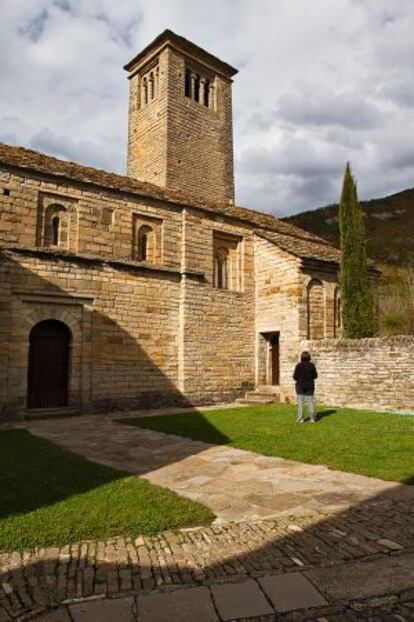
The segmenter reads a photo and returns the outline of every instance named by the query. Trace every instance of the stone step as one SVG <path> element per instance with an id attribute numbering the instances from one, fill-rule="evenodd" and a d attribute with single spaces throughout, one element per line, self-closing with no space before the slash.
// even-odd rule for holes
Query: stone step
<path id="1" fill-rule="evenodd" d="M 279 394 L 268 393 L 260 391 L 252 391 L 246 393 L 245 396 L 246 399 L 257 398 L 262 398 L 266 400 L 272 400 L 270 401 L 278 400 L 279 398 Z"/>
<path id="2" fill-rule="evenodd" d="M 25 417 L 27 420 L 46 419 L 50 418 L 69 417 L 78 414 L 78 409 L 75 407 L 61 407 L 57 408 L 47 408 L 31 409 L 27 409 Z"/>
<path id="3" fill-rule="evenodd" d="M 255 390 L 256 393 L 265 394 L 275 395 L 279 395 L 280 393 L 280 387 L 275 385 L 258 385 Z"/>
<path id="4" fill-rule="evenodd" d="M 243 404 L 257 405 L 264 404 L 270 404 L 274 403 L 274 399 L 267 397 L 267 398 L 258 396 L 260 397 L 243 398 L 239 398 L 236 403 Z"/>

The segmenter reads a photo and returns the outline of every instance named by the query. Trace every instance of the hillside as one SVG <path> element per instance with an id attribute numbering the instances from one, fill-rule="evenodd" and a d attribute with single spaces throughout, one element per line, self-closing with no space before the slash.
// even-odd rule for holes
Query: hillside
<path id="1" fill-rule="evenodd" d="M 414 187 L 383 198 L 361 201 L 361 206 L 364 212 L 366 225 L 368 253 L 371 258 L 377 261 L 397 265 L 404 265 L 414 261 Z M 337 204 L 305 212 L 283 219 L 306 230 L 316 234 L 339 246 L 338 209 Z"/>

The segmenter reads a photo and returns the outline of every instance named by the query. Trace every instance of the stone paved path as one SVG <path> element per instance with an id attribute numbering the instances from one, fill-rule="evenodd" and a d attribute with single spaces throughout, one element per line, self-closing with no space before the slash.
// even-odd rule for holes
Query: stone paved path
<path id="1" fill-rule="evenodd" d="M 213 510 L 217 517 L 217 522 L 237 520 L 255 520 L 281 516 L 316 512 L 329 513 L 343 510 L 379 494 L 391 499 L 411 499 L 414 504 L 414 488 L 363 476 L 332 470 L 325 466 L 309 465 L 279 458 L 273 458 L 223 445 L 217 446 L 147 430 L 119 424 L 107 415 L 82 417 L 81 425 L 78 418 L 31 422 L 27 427 L 31 432 L 94 461 L 140 475 L 152 483 L 160 485 L 188 498 L 199 501 Z"/>
<path id="2" fill-rule="evenodd" d="M 29 427 L 31 431 L 94 460 L 133 472 L 207 504 L 219 515 L 219 523 L 213 526 L 159 534 L 154 537 L 118 538 L 102 542 L 83 542 L 59 548 L 41 548 L 31 552 L 0 554 L 0 622 L 35 620 L 41 622 L 223 622 L 231 620 L 265 622 L 276 621 L 343 622 L 358 620 L 408 622 L 414 619 L 414 488 L 296 463 L 162 435 L 113 423 L 110 418 L 83 417 L 81 427 L 78 419 L 34 422 Z M 233 517 L 245 519 L 232 522 Z"/>

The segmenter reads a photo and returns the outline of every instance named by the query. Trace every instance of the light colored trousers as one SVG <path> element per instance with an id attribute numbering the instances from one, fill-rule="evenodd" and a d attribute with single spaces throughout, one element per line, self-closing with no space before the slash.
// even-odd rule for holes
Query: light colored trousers
<path id="1" fill-rule="evenodd" d="M 311 420 L 315 420 L 315 408 L 314 395 L 309 395 L 297 394 L 297 421 L 303 421 L 304 407 L 305 401 L 307 406 L 308 412 Z"/>

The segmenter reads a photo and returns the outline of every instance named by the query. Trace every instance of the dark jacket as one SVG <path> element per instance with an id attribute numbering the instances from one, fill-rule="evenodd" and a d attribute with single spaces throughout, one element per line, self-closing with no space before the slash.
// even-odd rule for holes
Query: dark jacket
<path id="1" fill-rule="evenodd" d="M 303 395 L 313 395 L 315 390 L 315 385 L 314 381 L 317 377 L 317 373 L 315 365 L 309 361 L 305 361 L 297 364 L 294 371 L 293 377 L 296 382 L 296 393 Z"/>

